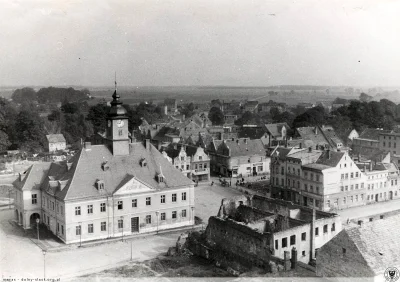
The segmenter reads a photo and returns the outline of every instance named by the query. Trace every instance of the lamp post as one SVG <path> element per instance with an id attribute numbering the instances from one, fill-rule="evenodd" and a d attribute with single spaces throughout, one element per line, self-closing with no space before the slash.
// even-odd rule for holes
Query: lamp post
<path id="1" fill-rule="evenodd" d="M 156 232 L 158 235 L 158 230 L 159 220 L 159 216 L 158 218 L 159 214 L 159 211 L 156 211 L 157 225 L 157 232 Z"/>
<path id="2" fill-rule="evenodd" d="M 122 222 L 122 241 L 123 243 L 123 238 L 124 234 L 123 236 L 124 229 L 123 216 L 120 216 L 120 218 Z"/>
<path id="3" fill-rule="evenodd" d="M 195 207 L 193 206 L 191 207 L 192 213 L 193 227 L 194 228 L 195 223 L 194 210 Z"/>
<path id="4" fill-rule="evenodd" d="M 39 222 L 40 222 L 39 218 L 36 218 L 37 228 L 37 229 L 38 243 L 40 241 L 39 236 Z"/>
<path id="5" fill-rule="evenodd" d="M 132 262 L 133 258 L 133 252 L 132 247 L 133 249 L 132 244 L 133 240 L 131 240 L 131 258 L 130 259 Z"/>
<path id="6" fill-rule="evenodd" d="M 81 245 L 82 239 L 81 241 L 82 237 L 82 229 L 81 225 L 82 227 L 82 222 L 79 222 L 79 227 L 80 239 L 80 243 L 79 247 L 83 246 Z"/>
<path id="7" fill-rule="evenodd" d="M 46 279 L 46 261 L 45 260 L 46 250 L 43 249 L 42 251 L 44 260 L 44 279 Z"/>

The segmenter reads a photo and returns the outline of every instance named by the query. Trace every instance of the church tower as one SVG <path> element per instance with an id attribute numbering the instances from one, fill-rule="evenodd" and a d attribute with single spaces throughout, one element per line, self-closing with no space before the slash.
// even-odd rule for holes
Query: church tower
<path id="1" fill-rule="evenodd" d="M 111 150 L 114 156 L 121 155 L 129 155 L 129 147 L 128 122 L 127 111 L 122 105 L 119 94 L 117 92 L 117 84 L 115 80 L 115 90 L 112 96 L 111 108 L 108 114 L 107 119 L 107 133 L 106 135 L 107 143 Z"/>

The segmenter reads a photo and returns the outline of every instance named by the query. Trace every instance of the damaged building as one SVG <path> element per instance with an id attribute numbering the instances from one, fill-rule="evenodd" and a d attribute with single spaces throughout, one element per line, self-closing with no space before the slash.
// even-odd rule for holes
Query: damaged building
<path id="1" fill-rule="evenodd" d="M 306 264 L 315 262 L 316 251 L 342 230 L 340 216 L 293 204 L 289 202 L 254 195 L 249 197 L 241 197 L 229 200 L 223 199 L 217 216 L 210 217 L 203 239 L 201 243 L 206 252 L 209 259 L 216 258 L 237 262 L 243 265 L 268 268 L 271 261 L 285 266 L 291 253 L 291 265 L 298 262 Z M 198 247 L 195 253 L 199 253 Z"/>

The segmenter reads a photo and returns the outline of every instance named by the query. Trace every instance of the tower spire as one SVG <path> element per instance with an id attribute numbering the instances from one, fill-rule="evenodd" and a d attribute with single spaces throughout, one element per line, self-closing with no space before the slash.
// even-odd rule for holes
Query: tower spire
<path id="1" fill-rule="evenodd" d="M 115 72 L 115 91 L 117 91 L 117 85 L 116 74 L 116 70 Z"/>

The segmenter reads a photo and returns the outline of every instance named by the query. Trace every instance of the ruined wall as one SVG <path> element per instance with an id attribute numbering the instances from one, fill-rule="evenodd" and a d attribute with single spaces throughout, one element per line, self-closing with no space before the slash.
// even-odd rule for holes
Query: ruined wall
<path id="1" fill-rule="evenodd" d="M 225 220 L 217 217 L 210 217 L 206 232 L 207 243 L 215 250 L 219 252 L 228 259 L 238 261 L 243 264 L 251 266 L 256 265 L 261 266 L 268 265 L 272 250 L 270 245 L 271 241 L 271 235 L 264 232 L 264 234 L 249 227 L 244 224 L 239 223 L 229 219 Z"/>
<path id="2" fill-rule="evenodd" d="M 314 228 L 315 240 L 315 248 L 317 249 L 321 247 L 339 233 L 342 229 L 342 224 L 341 220 L 339 216 L 334 217 L 318 219 L 315 222 L 315 228 L 319 228 L 318 229 L 318 236 L 315 232 Z M 324 230 L 324 226 L 326 226 L 326 233 Z M 333 227 L 334 225 L 334 229 L 333 231 Z"/>
<path id="3" fill-rule="evenodd" d="M 234 217 L 236 212 L 237 207 L 241 204 L 245 205 L 249 205 L 249 201 L 247 197 L 245 196 L 238 196 L 229 199 L 223 198 L 225 199 L 222 199 L 220 208 L 218 212 L 218 216 L 221 217 L 230 217 L 228 216 Z"/>

